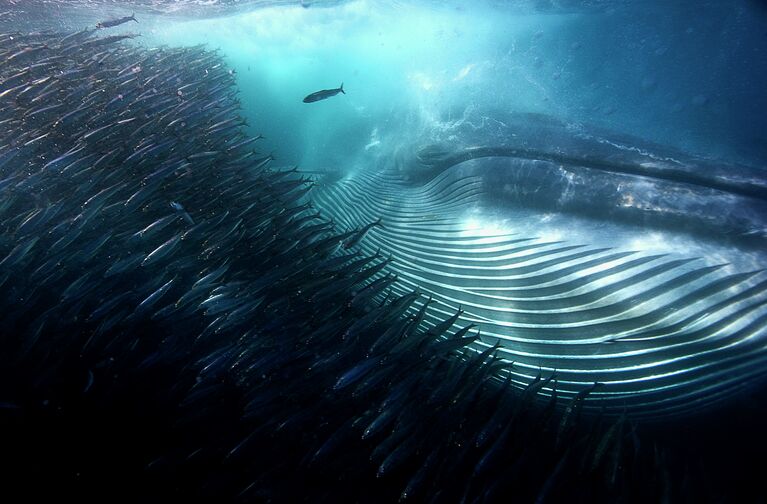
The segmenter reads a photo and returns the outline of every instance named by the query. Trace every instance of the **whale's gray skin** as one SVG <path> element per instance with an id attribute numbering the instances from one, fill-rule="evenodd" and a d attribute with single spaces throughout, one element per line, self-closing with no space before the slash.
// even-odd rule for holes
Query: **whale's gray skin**
<path id="1" fill-rule="evenodd" d="M 482 128 L 460 128 L 459 141 L 421 144 L 401 155 L 396 168 L 405 178 L 423 183 L 455 165 L 463 174 L 481 173 L 485 190 L 501 201 L 548 210 L 560 211 L 694 234 L 700 238 L 730 241 L 740 246 L 767 247 L 767 173 L 764 168 L 698 157 L 668 147 L 652 144 L 641 139 L 565 122 L 536 114 L 506 114 L 496 122 L 487 124 Z"/>
<path id="2" fill-rule="evenodd" d="M 655 160 L 641 161 L 628 161 L 604 159 L 591 155 L 576 155 L 504 145 L 466 148 L 452 153 L 440 152 L 437 146 L 429 146 L 418 151 L 417 161 L 433 174 L 464 162 L 484 158 L 499 158 L 483 164 L 483 171 L 490 172 L 489 166 L 500 173 L 487 173 L 488 189 L 507 187 L 512 180 L 521 187 L 533 182 L 539 188 L 542 181 L 548 179 L 548 194 L 527 198 L 528 204 L 567 210 L 627 221 L 642 222 L 651 226 L 672 227 L 703 235 L 724 234 L 728 239 L 762 245 L 767 237 L 764 220 L 767 210 L 767 186 L 754 168 L 709 163 L 702 161 L 692 164 L 660 162 Z"/>
<path id="3" fill-rule="evenodd" d="M 492 128 L 456 128 L 448 132 L 452 151 L 443 138 L 421 138 L 410 147 L 402 147 L 402 138 L 382 143 L 376 158 L 364 158 L 359 169 L 336 181 L 327 181 L 315 196 L 318 208 L 346 226 L 361 226 L 381 216 L 387 228 L 371 230 L 362 242 L 364 250 L 395 254 L 397 260 L 391 265 L 403 288 L 417 288 L 432 296 L 444 314 L 457 305 L 463 308 L 463 323 L 476 323 L 482 331 L 482 348 L 498 343 L 523 384 L 540 371 L 557 373 L 562 394 L 575 393 L 591 382 L 605 384 L 590 397 L 602 399 L 597 407 L 618 413 L 626 408 L 636 415 L 656 416 L 692 413 L 727 397 L 733 389 L 751 386 L 765 375 L 767 319 L 767 256 L 763 249 L 766 208 L 761 194 L 765 185 L 758 169 L 718 164 L 663 147 L 534 115 L 500 117 Z M 627 168 L 648 173 L 626 173 Z M 478 158 L 475 153 L 498 156 Z"/>

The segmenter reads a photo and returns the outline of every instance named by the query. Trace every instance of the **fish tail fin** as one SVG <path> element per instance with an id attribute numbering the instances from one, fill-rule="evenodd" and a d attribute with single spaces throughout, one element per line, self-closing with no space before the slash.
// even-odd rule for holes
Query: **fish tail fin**
<path id="1" fill-rule="evenodd" d="M 130 18 L 131 19 L 136 22 L 138 23 L 138 21 L 135 17 L 135 12 L 133 12 Z"/>
<path id="2" fill-rule="evenodd" d="M 341 93 L 346 94 L 343 88 L 343 84 L 342 82 L 339 89 Z"/>
<path id="3" fill-rule="evenodd" d="M 385 227 L 382 222 L 382 218 L 379 217 L 375 222 L 374 225 L 381 226 L 379 227 L 384 228 Z"/>

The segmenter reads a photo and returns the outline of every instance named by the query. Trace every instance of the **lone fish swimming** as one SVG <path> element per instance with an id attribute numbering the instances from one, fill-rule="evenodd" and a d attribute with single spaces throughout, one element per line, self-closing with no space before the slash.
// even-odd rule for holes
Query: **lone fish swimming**
<path id="1" fill-rule="evenodd" d="M 340 92 L 341 93 L 346 94 L 343 89 L 343 83 L 341 83 L 340 87 L 335 89 L 331 89 L 318 91 L 310 94 L 303 99 L 303 103 L 310 103 L 326 99 L 336 95 Z"/>
<path id="2" fill-rule="evenodd" d="M 102 29 L 116 26 L 132 21 L 138 22 L 135 17 L 135 13 L 132 13 L 132 15 L 115 19 L 103 21 L 96 24 L 96 29 Z"/>

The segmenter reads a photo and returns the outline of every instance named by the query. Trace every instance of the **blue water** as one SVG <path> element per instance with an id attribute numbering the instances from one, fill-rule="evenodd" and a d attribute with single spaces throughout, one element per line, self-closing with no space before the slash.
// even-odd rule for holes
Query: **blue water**
<path id="1" fill-rule="evenodd" d="M 753 2 L 618 2 L 595 9 L 570 8 L 542 12 L 516 4 L 467 2 L 444 6 L 417 2 L 375 2 L 362 0 L 328 7 L 279 6 L 207 20 L 158 20 L 149 32 L 142 26 L 144 44 L 193 45 L 201 43 L 219 49 L 237 73 L 243 107 L 254 134 L 262 133 L 284 164 L 297 164 L 307 170 L 350 169 L 359 150 L 377 146 L 376 141 L 392 130 L 412 139 L 428 136 L 462 118 L 491 116 L 498 111 L 533 112 L 602 127 L 707 156 L 761 165 L 767 157 L 767 92 L 767 14 Z M 338 86 L 342 81 L 348 95 L 309 105 L 300 100 L 311 91 Z"/>

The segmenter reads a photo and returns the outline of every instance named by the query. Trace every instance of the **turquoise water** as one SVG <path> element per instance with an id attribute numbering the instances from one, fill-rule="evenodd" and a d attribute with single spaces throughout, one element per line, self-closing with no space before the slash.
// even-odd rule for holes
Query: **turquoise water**
<path id="1" fill-rule="evenodd" d="M 253 133 L 263 133 L 285 164 L 295 163 L 310 171 L 353 167 L 355 154 L 393 130 L 414 141 L 465 117 L 491 117 L 498 111 L 532 112 L 599 126 L 708 156 L 749 161 L 764 161 L 767 99 L 761 89 L 767 74 L 763 12 L 746 3 L 697 2 L 694 14 L 682 5 L 644 2 L 621 4 L 596 11 L 572 9 L 553 13 L 530 13 L 513 7 L 483 6 L 481 2 L 451 6 L 427 4 L 360 1 L 325 8 L 273 7 L 221 18 L 185 21 L 160 21 L 148 32 L 143 28 L 143 44 L 193 45 L 201 43 L 219 50 L 238 75 L 242 104 Z M 336 87 L 343 81 L 347 94 L 326 102 L 305 105 L 300 100 L 314 90 Z"/>

